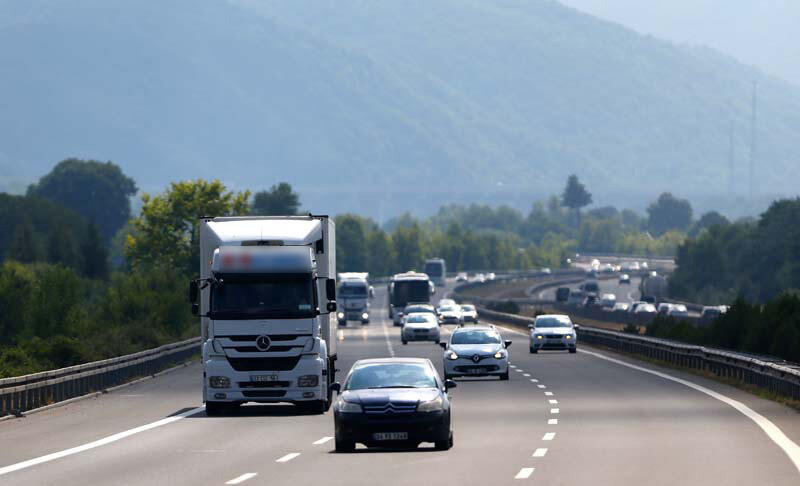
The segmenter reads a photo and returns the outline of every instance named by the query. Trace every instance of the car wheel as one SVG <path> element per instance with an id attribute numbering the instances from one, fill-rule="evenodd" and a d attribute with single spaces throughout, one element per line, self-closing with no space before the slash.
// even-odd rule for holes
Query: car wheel
<path id="1" fill-rule="evenodd" d="M 577 352 L 577 348 L 571 348 L 573 349 L 569 349 L 569 353 L 572 354 L 578 353 Z"/>
<path id="2" fill-rule="evenodd" d="M 535 354 L 539 351 L 533 348 L 529 348 L 529 350 L 531 354 Z"/>
<path id="3" fill-rule="evenodd" d="M 453 435 L 451 432 L 449 439 L 435 442 L 435 447 L 437 450 L 441 450 L 443 451 L 448 450 L 453 447 L 454 442 L 453 439 Z"/>
<path id="4" fill-rule="evenodd" d="M 408 343 L 408 341 L 406 340 L 402 340 L 402 344 L 405 345 L 409 344 Z"/>
<path id="5" fill-rule="evenodd" d="M 505 381 L 509 380 L 509 373 L 507 370 L 505 373 L 500 375 L 500 379 L 501 381 Z"/>
<path id="6" fill-rule="evenodd" d="M 337 453 L 350 452 L 355 450 L 355 441 L 339 440 L 337 437 L 335 440 L 335 449 Z"/>

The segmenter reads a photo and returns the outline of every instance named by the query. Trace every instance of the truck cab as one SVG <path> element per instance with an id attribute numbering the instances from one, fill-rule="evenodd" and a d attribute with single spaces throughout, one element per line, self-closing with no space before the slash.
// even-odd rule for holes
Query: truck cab
<path id="1" fill-rule="evenodd" d="M 288 216 L 277 217 L 202 218 L 200 229 L 200 279 L 192 282 L 190 292 L 194 311 L 201 316 L 202 354 L 204 374 L 203 397 L 208 415 L 220 414 L 246 402 L 290 402 L 316 413 L 323 413 L 331 404 L 330 384 L 335 380 L 336 341 L 335 337 L 336 301 L 334 223 L 324 216 Z"/>
<path id="2" fill-rule="evenodd" d="M 346 326 L 348 321 L 359 321 L 363 324 L 368 324 L 370 321 L 370 301 L 374 294 L 374 290 L 369 284 L 368 277 L 368 273 L 347 272 L 349 273 L 340 273 L 337 280 L 339 285 L 337 293 L 338 299 L 338 322 L 340 326 Z"/>
<path id="3" fill-rule="evenodd" d="M 435 286 L 426 273 L 406 272 L 407 273 L 397 274 L 393 276 L 387 285 L 388 291 L 388 307 L 389 315 L 393 320 L 394 326 L 401 326 L 403 322 L 403 313 L 406 306 L 410 303 L 431 303 L 431 297 L 435 292 Z"/>

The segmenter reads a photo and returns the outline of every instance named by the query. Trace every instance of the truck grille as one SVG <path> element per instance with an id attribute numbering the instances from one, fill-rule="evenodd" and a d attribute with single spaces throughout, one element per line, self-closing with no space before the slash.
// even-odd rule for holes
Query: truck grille
<path id="1" fill-rule="evenodd" d="M 312 334 L 278 334 L 274 335 L 269 335 L 269 337 L 272 342 L 285 341 L 292 341 L 297 339 L 300 337 L 310 337 Z M 221 335 L 219 336 L 214 336 L 217 338 L 226 338 L 232 341 L 237 342 L 254 342 L 260 335 Z"/>
<path id="2" fill-rule="evenodd" d="M 258 391 L 243 391 L 242 395 L 247 398 L 276 398 L 285 396 L 286 391 L 269 390 L 262 390 Z"/>
<path id="3" fill-rule="evenodd" d="M 257 358 L 228 358 L 228 361 L 234 370 L 243 372 L 256 371 L 286 371 L 294 369 L 302 356 L 295 357 Z"/>

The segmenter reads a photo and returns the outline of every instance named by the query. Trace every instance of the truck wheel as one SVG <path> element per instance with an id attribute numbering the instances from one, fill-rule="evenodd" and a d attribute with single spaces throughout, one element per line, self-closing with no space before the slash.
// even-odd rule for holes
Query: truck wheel
<path id="1" fill-rule="evenodd" d="M 205 405 L 206 413 L 207 416 L 219 416 L 223 415 L 228 410 L 228 406 L 225 402 L 221 402 L 207 401 Z"/>
<path id="2" fill-rule="evenodd" d="M 320 415 L 325 413 L 326 409 L 326 400 L 312 400 L 314 401 L 302 402 L 297 403 L 297 405 L 304 413 L 312 415 Z"/>

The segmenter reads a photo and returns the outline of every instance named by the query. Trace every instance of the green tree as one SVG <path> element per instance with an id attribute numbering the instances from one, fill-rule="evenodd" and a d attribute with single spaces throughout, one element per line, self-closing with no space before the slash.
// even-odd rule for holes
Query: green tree
<path id="1" fill-rule="evenodd" d="M 126 258 L 132 266 L 153 265 L 171 269 L 177 269 L 187 275 L 196 275 L 199 262 L 199 218 L 205 216 L 229 216 L 249 214 L 248 202 L 250 195 L 249 191 L 235 193 L 227 191 L 226 187 L 219 181 L 208 181 L 199 179 L 194 181 L 187 181 L 172 183 L 169 190 L 164 194 L 152 197 L 146 194 L 142 196 L 143 205 L 140 216 L 133 220 L 133 232 L 127 238 L 125 249 Z"/>
<path id="2" fill-rule="evenodd" d="M 30 221 L 26 218 L 16 227 L 11 245 L 8 252 L 8 258 L 23 263 L 31 263 L 37 261 L 39 257 L 38 244 L 34 236 L 33 229 Z"/>
<path id="3" fill-rule="evenodd" d="M 679 230 L 684 231 L 689 228 L 692 221 L 692 209 L 688 200 L 676 198 L 670 193 L 662 193 L 657 200 L 649 205 L 647 209 L 648 215 L 648 229 L 654 236 L 659 236 L 670 230 Z"/>
<path id="4" fill-rule="evenodd" d="M 336 239 L 337 269 L 342 272 L 364 271 L 368 271 L 368 253 L 365 226 L 361 217 L 353 215 L 345 214 L 336 217 Z"/>
<path id="5" fill-rule="evenodd" d="M 698 235 L 702 230 L 718 225 L 726 225 L 730 224 L 730 221 L 722 215 L 716 211 L 710 211 L 702 215 L 699 220 L 692 225 L 689 235 L 693 237 Z"/>
<path id="6" fill-rule="evenodd" d="M 123 173 L 119 167 L 111 162 L 104 163 L 94 160 L 83 160 L 71 158 L 58 163 L 51 172 L 40 179 L 38 183 L 30 186 L 27 195 L 44 198 L 71 209 L 83 216 L 86 220 L 98 222 L 98 228 L 103 241 L 109 241 L 120 227 L 126 224 L 130 217 L 130 199 L 138 190 L 134 181 Z"/>
<path id="7" fill-rule="evenodd" d="M 400 270 L 396 262 L 396 256 L 392 245 L 392 241 L 383 230 L 377 229 L 371 232 L 367 237 L 367 247 L 369 250 L 367 254 L 367 267 L 370 273 L 376 276 L 388 276 Z"/>
<path id="8" fill-rule="evenodd" d="M 419 225 L 415 222 L 411 227 L 399 227 L 392 233 L 392 245 L 395 251 L 396 261 L 401 271 L 408 271 L 414 269 L 419 270 L 422 263 L 423 255 L 423 243 L 421 231 Z"/>
<path id="9" fill-rule="evenodd" d="M 73 231 L 63 222 L 58 222 L 56 226 L 51 230 L 47 240 L 47 262 L 53 264 L 58 264 L 73 268 L 77 267 L 79 260 L 77 250 L 77 246 Z"/>
<path id="10" fill-rule="evenodd" d="M 108 252 L 105 246 L 102 242 L 96 225 L 92 222 L 87 227 L 86 235 L 81 245 L 82 266 L 83 274 L 87 277 L 95 279 L 106 279 L 108 276 Z"/>
<path id="11" fill-rule="evenodd" d="M 285 182 L 280 183 L 272 186 L 270 190 L 257 192 L 254 197 L 252 209 L 252 214 L 265 215 L 294 215 L 298 213 L 300 205 L 299 195 L 293 191 L 291 185 Z"/>
<path id="12" fill-rule="evenodd" d="M 592 197 L 583 184 L 579 182 L 577 175 L 570 175 L 563 193 L 561 200 L 562 205 L 575 211 L 577 224 L 576 223 L 576 228 L 580 228 L 581 220 L 580 209 L 592 203 Z"/>

